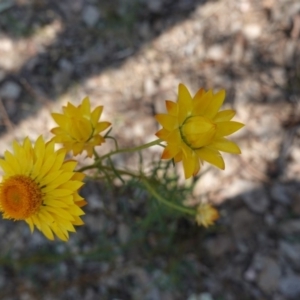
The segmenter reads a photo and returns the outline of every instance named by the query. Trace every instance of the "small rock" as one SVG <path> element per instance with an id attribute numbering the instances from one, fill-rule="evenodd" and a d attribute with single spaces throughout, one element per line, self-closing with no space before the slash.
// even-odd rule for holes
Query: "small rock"
<path id="1" fill-rule="evenodd" d="M 16 83 L 12 81 L 8 81 L 3 84 L 3 85 L 0 89 L 0 97 L 16 100 L 20 95 L 22 90 L 20 86 Z"/>
<path id="2" fill-rule="evenodd" d="M 88 288 L 85 292 L 84 297 L 83 295 L 83 300 L 92 300 L 96 298 L 97 298 L 97 297 L 93 289 L 92 288 Z"/>
<path id="3" fill-rule="evenodd" d="M 148 22 L 144 22 L 140 24 L 138 28 L 140 36 L 143 38 L 148 39 L 151 37 L 152 31 L 151 33 L 151 28 Z"/>
<path id="4" fill-rule="evenodd" d="M 290 274 L 285 277 L 281 279 L 279 287 L 280 288 L 280 292 L 289 299 L 299 299 L 300 295 L 300 276 L 292 274 Z"/>
<path id="5" fill-rule="evenodd" d="M 260 25 L 256 24 L 248 24 L 243 28 L 243 32 L 248 39 L 254 39 L 258 38 L 261 34 L 261 29 Z"/>
<path id="6" fill-rule="evenodd" d="M 145 93 L 147 96 L 151 96 L 155 94 L 157 90 L 156 85 L 153 79 L 151 78 L 147 78 L 144 82 L 144 89 Z"/>
<path id="7" fill-rule="evenodd" d="M 250 265 L 244 274 L 244 278 L 248 281 L 253 282 L 257 280 L 257 275 L 262 269 L 264 265 L 264 258 L 266 258 L 259 253 L 256 253 L 254 256 Z"/>
<path id="8" fill-rule="evenodd" d="M 300 244 L 293 244 L 283 241 L 281 241 L 280 244 L 280 250 L 283 255 L 295 268 L 300 269 Z"/>
<path id="9" fill-rule="evenodd" d="M 265 213 L 269 205 L 269 199 L 264 188 L 260 187 L 256 187 L 256 188 L 250 191 L 243 194 L 242 197 L 243 200 L 250 210 L 257 213 Z"/>
<path id="10" fill-rule="evenodd" d="M 211 294 L 209 293 L 201 293 L 198 298 L 200 300 L 213 300 L 213 298 Z"/>
<path id="11" fill-rule="evenodd" d="M 60 93 L 69 85 L 70 81 L 70 74 L 64 71 L 57 71 L 52 78 L 52 82 L 54 86 L 56 92 Z"/>
<path id="12" fill-rule="evenodd" d="M 224 59 L 225 55 L 223 47 L 219 45 L 212 45 L 207 51 L 207 58 L 210 59 L 218 61 Z"/>
<path id="13" fill-rule="evenodd" d="M 295 194 L 297 195 L 294 195 L 292 205 L 292 209 L 293 213 L 294 213 L 299 216 L 300 216 L 300 196 L 299 194 Z"/>
<path id="14" fill-rule="evenodd" d="M 94 193 L 90 193 L 90 194 L 86 196 L 86 201 L 88 202 L 88 206 L 89 210 L 94 211 L 98 209 L 100 210 L 104 208 L 104 204 L 101 198 L 98 194 Z"/>
<path id="15" fill-rule="evenodd" d="M 150 1 L 146 1 L 146 5 L 147 5 L 149 10 L 152 12 L 157 13 L 161 11 L 163 5 L 163 1 L 161 0 L 152 0 Z"/>
<path id="16" fill-rule="evenodd" d="M 271 188 L 271 195 L 274 200 L 284 205 L 288 205 L 291 204 L 292 198 L 291 200 L 288 189 L 284 186 L 282 184 L 276 183 Z"/>
<path id="17" fill-rule="evenodd" d="M 119 223 L 118 230 L 118 237 L 121 243 L 122 244 L 126 244 L 129 240 L 131 233 L 130 228 L 125 223 L 121 223 L 120 225 Z"/>
<path id="18" fill-rule="evenodd" d="M 202 293 L 198 295 L 197 294 L 193 294 L 188 297 L 188 300 L 213 300 L 212 295 L 209 293 Z"/>
<path id="19" fill-rule="evenodd" d="M 82 18 L 85 24 L 89 27 L 94 27 L 99 20 L 100 19 L 100 15 L 99 11 L 96 6 L 91 5 L 89 5 L 85 7 L 82 14 Z"/>
<path id="20" fill-rule="evenodd" d="M 242 209 L 237 210 L 233 216 L 232 221 L 232 228 L 234 236 L 235 239 L 241 241 L 246 241 L 246 242 L 250 239 L 248 238 L 254 237 L 259 229 L 260 223 L 258 217 L 245 208 L 240 208 Z"/>
<path id="21" fill-rule="evenodd" d="M 249 268 L 249 270 L 248 268 L 244 274 L 244 277 L 247 281 L 252 282 L 254 282 L 256 279 L 256 275 L 257 275 L 255 270 L 253 268 Z"/>
<path id="22" fill-rule="evenodd" d="M 280 278 L 280 269 L 278 263 L 273 259 L 268 257 L 264 257 L 263 266 L 261 272 L 259 273 L 258 280 L 258 285 L 260 289 L 264 292 L 268 294 L 270 294 L 276 291 L 277 290 Z"/>
<path id="23" fill-rule="evenodd" d="M 300 220 L 296 220 L 298 219 L 294 220 L 289 220 L 280 224 L 279 229 L 279 230 L 284 236 L 289 235 L 300 234 Z"/>
<path id="24" fill-rule="evenodd" d="M 102 62 L 105 57 L 107 52 L 106 51 L 105 47 L 101 44 L 96 44 L 96 45 L 87 50 L 84 55 L 80 58 L 79 57 L 79 62 L 85 64 L 93 63 L 97 63 Z"/>
<path id="25" fill-rule="evenodd" d="M 5 74 L 4 70 L 0 69 L 0 81 L 1 81 L 5 78 Z"/>
<path id="26" fill-rule="evenodd" d="M 71 74 L 73 72 L 74 68 L 73 64 L 68 60 L 66 59 L 61 59 L 59 62 L 59 66 L 61 70 L 69 74 Z"/>
<path id="27" fill-rule="evenodd" d="M 221 235 L 214 238 L 209 239 L 205 244 L 205 246 L 210 255 L 214 256 L 219 257 L 229 252 L 234 250 L 234 244 L 232 240 L 229 236 L 223 236 Z"/>

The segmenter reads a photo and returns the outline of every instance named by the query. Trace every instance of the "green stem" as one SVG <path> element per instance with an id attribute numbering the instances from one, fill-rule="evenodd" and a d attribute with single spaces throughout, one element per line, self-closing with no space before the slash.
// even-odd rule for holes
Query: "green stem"
<path id="1" fill-rule="evenodd" d="M 100 158 L 100 160 L 102 160 L 113 155 L 121 153 L 125 153 L 127 152 L 129 153 L 143 150 L 144 149 L 149 148 L 154 145 L 158 145 L 158 144 L 163 141 L 160 139 L 158 139 L 143 145 L 131 148 L 129 148 L 119 149 L 112 152 L 108 153 Z"/>
<path id="2" fill-rule="evenodd" d="M 140 174 L 136 174 L 129 171 L 117 169 L 115 169 L 119 174 L 128 175 L 130 176 L 141 180 L 148 191 L 151 194 L 160 202 L 167 206 L 168 206 L 173 209 L 178 210 L 184 213 L 195 216 L 197 212 L 193 209 L 192 209 L 178 205 L 174 203 L 170 202 L 158 194 L 156 191 L 149 182 L 147 178 L 144 175 Z M 111 168 L 103 165 L 103 169 L 110 170 L 111 170 Z"/>
<path id="3" fill-rule="evenodd" d="M 131 148 L 129 148 L 119 149 L 106 154 L 98 158 L 94 163 L 94 164 L 84 167 L 80 168 L 82 169 L 77 170 L 78 172 L 82 172 L 89 169 L 93 169 L 98 167 L 104 159 L 112 156 L 113 155 L 123 153 L 131 153 L 136 151 L 140 151 L 144 149 L 149 148 L 152 146 L 157 145 L 158 145 L 163 141 L 160 139 L 158 139 L 143 145 Z"/>
<path id="4" fill-rule="evenodd" d="M 189 214 L 194 216 L 196 215 L 196 211 L 194 209 L 186 208 L 188 207 L 183 207 L 174 203 L 170 202 L 158 194 L 154 188 L 151 185 L 146 178 L 142 178 L 142 181 L 145 186 L 150 193 L 159 201 L 165 205 L 170 207 L 170 208 L 178 210 L 184 213 Z"/>

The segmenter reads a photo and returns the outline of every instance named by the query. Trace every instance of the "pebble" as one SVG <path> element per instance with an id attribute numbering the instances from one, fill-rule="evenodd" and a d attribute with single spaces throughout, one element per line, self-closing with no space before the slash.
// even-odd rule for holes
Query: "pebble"
<path id="1" fill-rule="evenodd" d="M 161 0 L 152 0 L 150 1 L 146 1 L 146 3 L 145 3 L 150 11 L 156 13 L 160 12 L 162 8 L 163 4 L 163 1 Z"/>
<path id="2" fill-rule="evenodd" d="M 283 222 L 279 227 L 279 230 L 284 236 L 289 235 L 298 234 L 296 235 L 300 234 L 300 220 L 298 219 L 294 219 Z"/>
<path id="3" fill-rule="evenodd" d="M 198 294 L 193 294 L 189 296 L 187 300 L 213 300 L 213 298 L 211 294 L 206 292 L 200 294 L 196 295 Z"/>
<path id="4" fill-rule="evenodd" d="M 85 7 L 82 13 L 82 19 L 87 26 L 90 27 L 90 28 L 95 26 L 99 20 L 100 19 L 100 15 L 99 11 L 96 6 L 91 5 L 89 5 Z"/>
<path id="5" fill-rule="evenodd" d="M 258 276 L 258 282 L 257 282 L 260 289 L 264 292 L 268 294 L 270 294 L 276 291 L 278 287 L 279 282 L 281 273 L 280 268 L 276 260 L 273 259 L 268 257 L 264 257 L 262 269 Z"/>
<path id="6" fill-rule="evenodd" d="M 124 223 L 122 223 L 118 225 L 118 237 L 121 244 L 125 244 L 129 241 L 131 234 L 131 232 L 129 226 Z"/>
<path id="7" fill-rule="evenodd" d="M 0 89 L 0 97 L 6 98 L 9 99 L 16 100 L 21 94 L 22 89 L 21 88 L 18 84 L 12 81 L 8 81 L 4 83 Z"/>
<path id="8" fill-rule="evenodd" d="M 257 225 L 259 225 L 258 220 L 255 215 L 245 208 L 240 208 L 242 209 L 237 210 L 233 216 L 232 221 L 232 226 L 233 234 L 236 240 L 239 241 L 246 241 L 250 238 L 257 234 L 258 227 Z"/>
<path id="9" fill-rule="evenodd" d="M 294 268 L 300 269 L 300 245 L 299 243 L 295 244 L 292 244 L 285 241 L 281 241 L 279 244 L 280 251 L 282 254 Z"/>
<path id="10" fill-rule="evenodd" d="M 146 78 L 144 82 L 144 89 L 145 93 L 147 96 L 151 96 L 155 94 L 157 92 L 157 88 L 155 83 L 153 79 L 150 77 L 148 78 Z"/>
<path id="11" fill-rule="evenodd" d="M 299 299 L 300 295 L 300 275 L 290 274 L 285 277 L 281 279 L 279 287 L 280 291 L 283 295 L 289 299 Z"/>
<path id="12" fill-rule="evenodd" d="M 289 191 L 288 190 L 284 185 L 277 183 L 271 187 L 271 195 L 273 199 L 279 203 L 284 204 L 282 205 L 287 205 L 291 204 L 292 199 L 291 198 L 289 195 Z"/>
<path id="13" fill-rule="evenodd" d="M 220 257 L 225 254 L 232 251 L 235 247 L 235 246 L 230 236 L 224 235 L 220 235 L 216 237 L 209 239 L 205 244 L 205 246 L 209 254 L 216 257 Z"/>
<path id="14" fill-rule="evenodd" d="M 243 32 L 246 37 L 251 40 L 258 38 L 261 34 L 261 27 L 257 24 L 248 24 L 243 28 Z"/>
<path id="15" fill-rule="evenodd" d="M 270 201 L 268 196 L 266 193 L 265 189 L 262 187 L 257 187 L 249 192 L 245 192 L 242 196 L 243 202 L 247 205 L 249 209 L 256 213 L 265 213 L 267 210 L 269 206 Z"/>
<path id="16" fill-rule="evenodd" d="M 224 52 L 224 48 L 218 45 L 212 45 L 207 51 L 207 58 L 210 59 L 218 61 L 224 59 L 226 56 Z"/>

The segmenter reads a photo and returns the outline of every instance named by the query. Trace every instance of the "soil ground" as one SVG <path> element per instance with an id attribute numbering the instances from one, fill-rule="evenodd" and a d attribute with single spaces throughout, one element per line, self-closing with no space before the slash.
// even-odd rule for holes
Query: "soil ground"
<path id="1" fill-rule="evenodd" d="M 227 93 L 225 107 L 233 107 L 237 112 L 236 119 L 246 124 L 245 128 L 232 137 L 242 148 L 242 156 L 225 156 L 226 170 L 222 171 L 212 168 L 201 176 L 195 185 L 193 194 L 196 199 L 207 200 L 218 206 L 222 216 L 215 226 L 209 229 L 198 228 L 192 220 L 174 217 L 170 213 L 150 219 L 147 224 L 140 220 L 149 212 L 155 214 L 155 208 L 149 208 L 147 195 L 136 186 L 108 188 L 101 182 L 88 182 L 82 191 L 89 204 L 86 209 L 85 225 L 72 235 L 68 243 L 48 242 L 38 231 L 31 235 L 26 225 L 1 219 L 0 234 L 2 240 L 0 254 L 0 299 L 35 299 L 182 300 L 273 300 L 300 299 L 300 47 L 300 3 L 296 0 L 222 0 L 216 1 L 194 0 L 112 0 L 108 2 L 93 0 L 2 0 L 0 5 L 0 144 L 3 152 L 11 147 L 12 139 L 20 140 L 27 136 L 34 140 L 41 134 L 50 138 L 49 129 L 54 126 L 49 111 L 59 111 L 67 101 L 77 104 L 88 94 L 93 105 L 104 105 L 103 119 L 113 122 L 113 132 L 121 146 L 133 146 L 153 140 L 158 127 L 153 114 L 165 111 L 164 99 L 176 99 L 177 85 L 182 81 L 194 93 L 200 88 L 225 89 Z M 121 156 L 116 163 L 130 166 L 134 158 Z M 156 149 L 146 153 L 146 160 L 150 161 L 159 154 Z M 112 145 L 108 143 L 98 151 L 107 151 Z"/>

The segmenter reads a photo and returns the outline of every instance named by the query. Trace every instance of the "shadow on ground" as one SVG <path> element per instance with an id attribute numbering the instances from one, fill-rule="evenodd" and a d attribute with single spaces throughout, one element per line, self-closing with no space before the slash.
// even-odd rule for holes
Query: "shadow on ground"
<path id="1" fill-rule="evenodd" d="M 12 51 L 15 51 L 13 44 L 21 40 L 27 48 L 26 54 L 28 58 L 19 66 L 14 66 L 14 61 L 0 64 L 0 95 L 3 101 L 10 120 L 15 124 L 34 113 L 48 100 L 53 101 L 66 91 L 72 86 L 79 85 L 91 76 L 103 72 L 108 68 L 118 68 L 130 57 L 134 55 L 143 46 L 177 23 L 189 17 L 196 7 L 207 2 L 202 0 L 156 1 L 143 1 L 135 0 L 119 1 L 115 0 L 105 3 L 101 1 L 34 1 L 27 4 L 19 4 L 8 1 L 1 14 L 0 24 L 1 36 L 12 38 Z M 46 40 L 40 46 L 38 38 L 34 40 L 34 35 Z M 5 124 L 1 124 L 1 132 L 5 131 Z M 52 43 L 47 42 L 47 33 Z M 15 60 L 8 56 L 8 60 Z"/>

